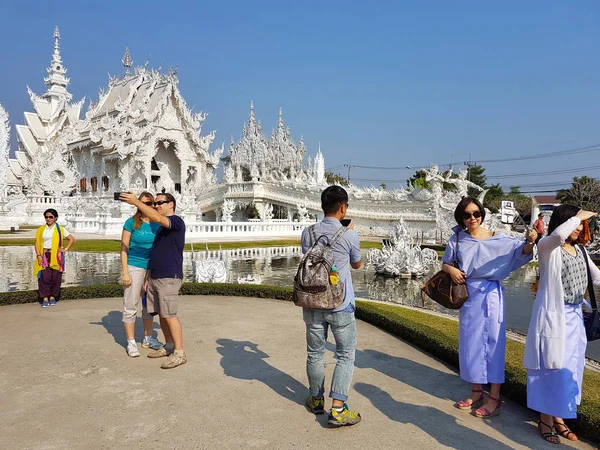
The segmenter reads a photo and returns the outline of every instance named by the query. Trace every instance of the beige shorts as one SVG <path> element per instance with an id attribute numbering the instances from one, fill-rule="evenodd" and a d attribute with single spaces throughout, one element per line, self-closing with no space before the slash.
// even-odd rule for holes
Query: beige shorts
<path id="1" fill-rule="evenodd" d="M 147 309 L 150 314 L 154 315 L 158 314 L 162 318 L 169 318 L 177 316 L 179 300 L 179 291 L 182 284 L 182 279 L 176 278 L 166 278 L 156 279 L 150 278 L 147 290 Z"/>

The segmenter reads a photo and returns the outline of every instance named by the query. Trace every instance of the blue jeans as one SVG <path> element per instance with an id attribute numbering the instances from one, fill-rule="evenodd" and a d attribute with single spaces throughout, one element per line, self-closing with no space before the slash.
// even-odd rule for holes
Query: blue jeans
<path id="1" fill-rule="evenodd" d="M 330 392 L 330 397 L 337 400 L 346 401 L 353 376 L 357 335 L 354 312 L 335 312 L 303 309 L 303 316 L 306 326 L 307 354 L 307 372 L 310 394 L 314 396 L 323 396 L 325 376 L 323 359 L 327 340 L 328 331 L 330 327 L 334 336 L 336 344 L 335 358 L 337 361 L 332 380 Z"/>

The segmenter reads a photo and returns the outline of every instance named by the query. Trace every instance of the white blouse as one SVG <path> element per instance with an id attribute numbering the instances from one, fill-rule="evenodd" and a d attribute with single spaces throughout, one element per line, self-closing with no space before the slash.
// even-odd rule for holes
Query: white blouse
<path id="1" fill-rule="evenodd" d="M 45 228 L 42 238 L 43 236 L 43 248 L 46 249 L 50 249 L 52 245 L 52 237 L 55 231 L 56 224 L 55 224 L 51 227 L 46 226 L 46 230 Z M 63 239 L 69 236 L 70 234 L 63 226 Z"/>

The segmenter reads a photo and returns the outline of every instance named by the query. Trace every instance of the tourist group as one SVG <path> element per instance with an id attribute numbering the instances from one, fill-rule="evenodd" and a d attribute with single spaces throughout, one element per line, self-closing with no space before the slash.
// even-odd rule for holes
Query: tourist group
<path id="1" fill-rule="evenodd" d="M 537 221 L 525 240 L 488 230 L 482 226 L 487 211 L 477 199 L 465 197 L 457 205 L 454 214 L 456 225 L 443 257 L 442 270 L 450 275 L 454 283 L 467 285 L 468 298 L 459 311 L 459 351 L 460 377 L 470 384 L 471 395 L 455 403 L 456 407 L 484 419 L 500 415 L 502 405 L 500 390 L 505 378 L 506 337 L 502 280 L 533 259 L 533 249 L 537 244 L 540 270 L 539 287 L 534 304 L 525 347 L 524 365 L 527 370 L 527 401 L 530 408 L 540 413 L 538 424 L 542 439 L 558 444 L 561 438 L 577 440 L 563 420 L 575 418 L 580 401 L 587 341 L 582 308 L 589 282 L 600 286 L 600 272 L 578 240 L 586 222 L 597 215 L 565 203 L 554 209 L 546 232 L 543 221 Z M 316 269 L 321 262 L 328 262 L 327 290 L 315 289 L 311 293 L 320 306 L 337 299 L 332 309 L 304 307 L 303 316 L 306 327 L 307 360 L 306 365 L 310 393 L 305 405 L 314 414 L 325 414 L 325 384 L 324 357 L 328 332 L 334 335 L 336 364 L 328 393 L 332 401 L 327 423 L 337 427 L 358 424 L 361 414 L 348 408 L 347 400 L 353 376 L 357 335 L 355 316 L 355 298 L 350 271 L 361 267 L 360 241 L 352 222 L 344 221 L 349 206 L 347 193 L 341 186 L 329 186 L 320 194 L 324 219 L 303 231 L 301 239 L 304 255 L 295 284 L 323 284 L 323 277 Z M 123 319 L 127 340 L 127 354 L 132 357 L 140 356 L 134 337 L 134 323 L 140 301 L 144 326 L 143 346 L 152 348 L 149 358 L 167 357 L 161 367 L 167 370 L 186 363 L 178 311 L 178 294 L 183 278 L 182 262 L 185 237 L 185 223 L 176 213 L 176 199 L 168 193 L 151 194 L 145 191 L 138 197 L 130 193 L 121 193 L 119 199 L 138 208 L 135 215 L 124 223 L 121 246 L 122 281 L 124 285 Z M 37 231 L 35 272 L 39 282 L 39 294 L 42 307 L 54 306 L 59 295 L 65 254 L 75 242 L 73 236 L 56 223 L 58 212 L 50 208 L 44 214 L 46 224 Z M 151 335 L 154 315 L 159 317 L 166 344 L 162 344 Z M 295 285 L 295 299 L 300 306 L 311 296 L 308 288 L 297 299 Z M 490 385 L 488 395 L 482 388 Z"/>

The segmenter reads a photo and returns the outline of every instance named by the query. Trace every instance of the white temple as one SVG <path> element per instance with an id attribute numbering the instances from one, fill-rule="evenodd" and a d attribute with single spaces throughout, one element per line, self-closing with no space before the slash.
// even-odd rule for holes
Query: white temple
<path id="1" fill-rule="evenodd" d="M 248 121 L 243 127 L 239 141 L 231 141 L 227 158 L 223 158 L 224 147 L 209 151 L 216 133 L 201 134 L 207 114 L 190 112 L 179 90 L 177 70 L 170 70 L 166 73 L 145 66 L 134 67 L 128 48 L 123 59 L 124 75 L 109 77 L 108 86 L 101 90 L 96 101 L 90 101 L 84 117 L 80 118 L 84 100 L 74 103 L 68 89 L 69 83 L 60 53 L 60 35 L 57 27 L 54 33 L 54 49 L 46 83 L 47 91 L 40 97 L 28 89 L 34 112 L 24 112 L 25 124 L 15 126 L 18 145 L 13 158 L 8 158 L 8 135 L 7 118 L 0 107 L 0 186 L 0 212 L 8 222 L 20 224 L 40 224 L 42 211 L 54 206 L 73 232 L 86 232 L 119 236 L 124 219 L 132 213 L 130 206 L 113 200 L 113 191 L 133 191 L 172 192 L 178 199 L 177 212 L 185 217 L 189 237 L 204 238 L 242 236 L 246 239 L 268 237 L 297 236 L 306 225 L 322 216 L 319 194 L 327 184 L 325 177 L 325 160 L 320 148 L 313 159 L 309 156 L 302 137 L 295 143 L 280 110 L 276 127 L 268 139 L 264 136 L 252 102 Z M 442 180 L 433 164 L 430 170 L 432 190 L 414 188 L 390 190 L 381 188 L 348 186 L 351 208 L 348 213 L 355 221 L 358 234 L 386 236 L 393 222 L 402 220 L 411 231 L 426 239 L 441 235 L 451 217 L 448 212 L 456 203 L 453 194 L 442 190 Z M 222 183 L 217 181 L 216 171 L 222 158 L 224 162 Z"/>

